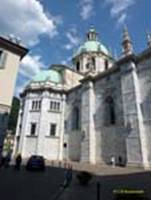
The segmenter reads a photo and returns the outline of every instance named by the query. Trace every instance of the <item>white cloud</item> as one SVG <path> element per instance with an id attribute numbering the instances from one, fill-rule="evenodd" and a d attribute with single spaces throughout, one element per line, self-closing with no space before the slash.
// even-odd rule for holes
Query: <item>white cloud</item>
<path id="1" fill-rule="evenodd" d="M 86 20 L 90 18 L 94 13 L 94 6 L 93 2 L 94 4 L 93 0 L 82 0 L 80 4 L 81 10 L 80 14 L 83 20 Z"/>
<path id="2" fill-rule="evenodd" d="M 119 17 L 118 20 L 118 24 L 123 24 L 125 21 L 127 17 L 127 14 L 126 13 L 122 13 Z"/>
<path id="3" fill-rule="evenodd" d="M 28 54 L 30 55 L 25 56 L 22 61 L 20 65 L 19 72 L 18 80 L 22 80 L 21 81 L 17 81 L 15 91 L 15 95 L 19 97 L 19 95 L 29 83 L 30 81 L 33 77 L 34 76 L 40 72 L 41 70 L 46 68 L 45 64 L 42 61 L 42 60 L 41 56 L 37 55 L 32 55 Z"/>
<path id="4" fill-rule="evenodd" d="M 111 17 L 115 18 L 117 19 L 119 24 L 120 24 L 124 23 L 127 17 L 128 8 L 134 4 L 135 4 L 135 0 L 105 0 L 105 3 L 111 7 L 110 10 Z"/>
<path id="5" fill-rule="evenodd" d="M 72 44 L 67 44 L 63 47 L 65 47 L 65 49 L 70 50 L 74 47 L 73 46 Z"/>
<path id="6" fill-rule="evenodd" d="M 69 29 L 69 30 L 66 34 L 66 36 L 69 41 L 69 43 L 65 45 L 64 46 L 65 49 L 69 50 L 73 48 L 75 46 L 79 45 L 80 41 L 80 39 L 77 35 L 77 30 L 74 28 L 73 28 Z"/>
<path id="7" fill-rule="evenodd" d="M 28 55 L 24 57 L 21 63 L 20 70 L 19 69 L 19 74 L 29 79 L 30 79 L 35 75 L 40 72 L 41 69 L 45 68 L 45 66 L 43 62 L 41 61 L 41 57 L 39 55 L 35 55 L 31 56 L 32 55 Z"/>
<path id="8" fill-rule="evenodd" d="M 57 16 L 53 16 L 49 13 L 45 12 L 43 7 L 42 2 L 41 2 L 37 0 L 20 0 L 16 1 L 8 0 L 3 0 L 5 1 L 1 1 L 0 8 L 0 21 L 1 31 L 0 29 L 1 34 L 10 34 L 10 33 L 21 38 L 23 42 L 31 46 L 37 44 L 39 41 L 39 36 L 42 34 L 47 34 L 50 38 L 55 37 L 53 36 L 57 34 L 57 25 L 60 20 Z"/>

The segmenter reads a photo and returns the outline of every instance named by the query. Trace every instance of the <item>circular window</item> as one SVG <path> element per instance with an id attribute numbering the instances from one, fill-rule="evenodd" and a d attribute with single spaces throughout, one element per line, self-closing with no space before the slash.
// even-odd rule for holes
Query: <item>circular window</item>
<path id="1" fill-rule="evenodd" d="M 65 149 L 67 147 L 67 143 L 64 143 L 63 146 Z"/>

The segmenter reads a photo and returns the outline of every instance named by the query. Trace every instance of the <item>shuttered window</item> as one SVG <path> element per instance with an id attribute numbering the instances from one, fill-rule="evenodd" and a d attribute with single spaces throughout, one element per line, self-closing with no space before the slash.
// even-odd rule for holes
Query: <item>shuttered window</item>
<path id="1" fill-rule="evenodd" d="M 0 50 L 0 69 L 4 69 L 5 67 L 6 60 L 7 56 L 7 53 L 2 50 Z"/>

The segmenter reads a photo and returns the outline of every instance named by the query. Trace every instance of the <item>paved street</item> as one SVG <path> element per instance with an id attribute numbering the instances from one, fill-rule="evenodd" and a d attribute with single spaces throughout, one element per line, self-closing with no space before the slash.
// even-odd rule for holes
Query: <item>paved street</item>
<path id="1" fill-rule="evenodd" d="M 59 193 L 59 184 L 63 182 L 64 174 L 64 169 L 54 168 L 49 168 L 44 172 L 27 172 L 23 169 L 20 171 L 15 171 L 11 168 L 7 169 L 0 169 L 0 199 L 5 200 L 54 200 L 55 196 Z M 110 171 L 114 170 L 114 175 L 105 175 L 103 171 L 102 172 L 103 175 L 93 177 L 93 178 L 89 185 L 83 188 L 78 182 L 76 178 L 76 172 L 74 172 L 73 180 L 69 188 L 68 187 L 60 197 L 59 200 L 77 200 L 81 199 L 82 200 L 86 199 L 91 200 L 96 200 L 96 184 L 98 180 L 101 185 L 101 196 L 100 200 L 112 200 L 113 198 L 112 191 L 116 189 L 126 188 L 133 189 L 143 189 L 148 197 L 151 197 L 151 172 L 140 172 L 128 174 L 120 175 L 115 175 L 115 170 L 119 169 L 111 169 L 110 167 Z"/>

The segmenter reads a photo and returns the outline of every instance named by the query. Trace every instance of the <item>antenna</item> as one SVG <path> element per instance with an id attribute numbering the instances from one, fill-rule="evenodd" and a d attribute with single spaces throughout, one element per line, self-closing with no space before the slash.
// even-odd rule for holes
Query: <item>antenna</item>
<path id="1" fill-rule="evenodd" d="M 8 38 L 11 42 L 17 43 L 15 44 L 20 44 L 21 42 L 21 38 L 20 37 L 16 37 L 12 34 L 10 34 L 9 33 Z"/>
<path id="2" fill-rule="evenodd" d="M 8 36 L 9 40 L 13 42 L 15 40 L 15 36 L 13 34 L 9 34 Z"/>
<path id="3" fill-rule="evenodd" d="M 15 39 L 17 44 L 20 44 L 21 42 L 21 38 L 20 37 L 16 37 Z"/>

